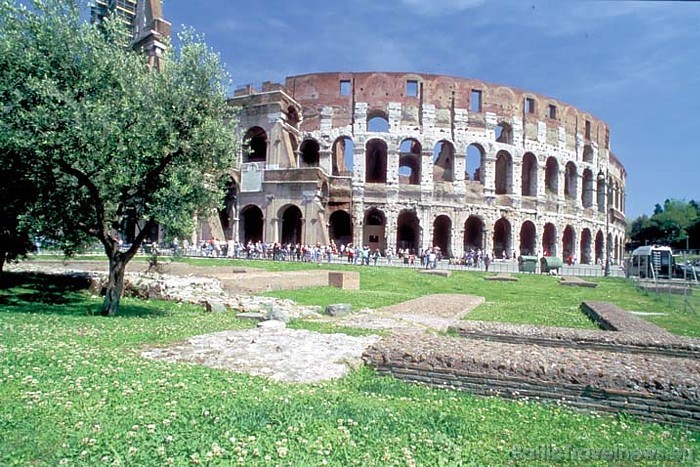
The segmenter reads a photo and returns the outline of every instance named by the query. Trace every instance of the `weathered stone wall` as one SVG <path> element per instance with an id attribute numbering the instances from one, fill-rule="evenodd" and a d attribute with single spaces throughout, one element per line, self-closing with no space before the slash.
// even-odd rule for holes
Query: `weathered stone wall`
<path id="1" fill-rule="evenodd" d="M 297 143 L 295 155 L 284 160 L 276 155 L 280 144 L 270 141 L 267 157 L 292 180 L 305 166 L 303 144 L 318 145 L 317 166 L 329 176 L 330 193 L 324 197 L 322 178 L 303 187 L 290 180 L 285 183 L 296 188 L 282 191 L 277 180 L 265 184 L 260 195 L 241 195 L 241 203 L 260 204 L 265 213 L 266 241 L 279 241 L 282 212 L 291 205 L 304 205 L 304 242 L 327 241 L 333 228 L 330 215 L 341 210 L 352 218 L 352 242 L 378 248 L 401 246 L 401 214 L 415 215 L 410 236 L 418 238 L 413 245 L 423 248 L 439 244 L 448 255 L 460 256 L 467 245 L 476 245 L 496 256 L 544 253 L 564 257 L 570 253 L 577 262 L 603 261 L 608 248 L 613 259 L 621 260 L 625 235 L 624 196 L 626 172 L 610 148 L 610 129 L 606 123 L 584 111 L 547 96 L 477 80 L 427 74 L 370 72 L 366 73 L 317 73 L 287 77 L 284 86 L 242 92 L 232 101 L 242 107 L 242 125 L 263 124 L 270 134 L 293 133 Z M 351 172 L 342 172 L 343 157 L 338 142 L 354 145 Z M 366 229 L 367 214 L 374 209 L 383 215 L 382 229 Z M 298 125 L 284 116 L 290 100 L 301 109 Z M 368 121 L 374 117 L 385 118 L 388 130 L 369 129 Z M 478 235 L 471 233 L 465 224 L 470 217 L 481 223 Z M 283 103 L 273 110 L 267 100 L 276 95 Z M 320 203 L 309 203 L 307 198 L 317 187 Z M 376 149 L 384 159 L 378 168 L 372 166 Z M 409 166 L 418 176 L 411 185 L 405 172 Z M 547 162 L 556 162 L 556 171 L 547 177 Z M 480 92 L 480 106 L 476 109 L 472 100 L 475 91 Z M 409 141 L 416 143 L 409 153 L 401 144 Z M 480 156 L 468 155 L 469 146 L 478 148 Z M 545 229 L 549 223 L 554 229 L 545 241 Z M 476 163 L 479 167 L 479 181 L 471 172 Z M 378 170 L 378 182 L 368 175 Z M 265 103 L 266 114 L 255 99 Z M 338 192 L 331 187 L 343 185 Z"/>
<path id="2" fill-rule="evenodd" d="M 581 409 L 605 412 L 624 412 L 646 420 L 658 421 L 700 428 L 700 366 L 696 357 L 682 358 L 634 352 L 628 353 L 623 347 L 612 351 L 568 348 L 564 343 L 557 347 L 542 347 L 539 342 L 517 344 L 440 336 L 393 336 L 384 339 L 367 349 L 362 357 L 382 375 L 389 375 L 405 381 L 465 391 L 479 395 L 548 401 Z"/>

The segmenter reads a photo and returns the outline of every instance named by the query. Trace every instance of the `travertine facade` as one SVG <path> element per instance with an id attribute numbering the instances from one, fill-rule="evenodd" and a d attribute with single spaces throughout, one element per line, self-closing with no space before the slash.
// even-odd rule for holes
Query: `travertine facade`
<path id="1" fill-rule="evenodd" d="M 435 245 L 452 256 L 459 256 L 468 248 L 481 248 L 497 257 L 527 254 L 572 255 L 579 262 L 592 263 L 605 257 L 605 232 L 609 232 L 611 258 L 622 258 L 625 230 L 625 169 L 611 151 L 609 126 L 592 115 L 548 97 L 482 81 L 428 74 L 371 72 L 367 73 L 320 73 L 288 77 L 284 85 L 265 82 L 260 91 L 249 87 L 237 91 L 230 103 L 241 108 L 240 121 L 247 145 L 238 168 L 232 170 L 231 192 L 221 218 L 227 239 L 309 244 L 334 242 L 368 245 L 372 248 L 423 248 Z"/>

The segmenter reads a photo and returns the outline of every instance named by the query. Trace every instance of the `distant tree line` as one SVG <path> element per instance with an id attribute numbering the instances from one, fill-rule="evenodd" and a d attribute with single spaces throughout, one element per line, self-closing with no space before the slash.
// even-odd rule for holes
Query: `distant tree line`
<path id="1" fill-rule="evenodd" d="M 652 216 L 642 215 L 628 223 L 627 232 L 633 247 L 649 244 L 668 245 L 675 249 L 700 249 L 700 204 L 694 200 L 689 201 L 674 199 L 666 199 L 663 204 L 656 204 Z"/>

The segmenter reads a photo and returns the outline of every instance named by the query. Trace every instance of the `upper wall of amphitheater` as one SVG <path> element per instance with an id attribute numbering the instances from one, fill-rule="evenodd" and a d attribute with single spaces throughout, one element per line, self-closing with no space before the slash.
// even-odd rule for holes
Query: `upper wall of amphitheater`
<path id="1" fill-rule="evenodd" d="M 474 79 L 419 73 L 373 72 L 346 73 L 340 72 L 307 74 L 287 77 L 284 86 L 291 97 L 303 107 L 303 115 L 300 129 L 304 132 L 314 133 L 325 128 L 324 122 L 331 113 L 331 127 L 335 129 L 348 127 L 355 135 L 365 122 L 358 122 L 358 115 L 381 116 L 405 129 L 418 129 L 429 125 L 434 129 L 452 133 L 469 130 L 490 129 L 503 122 L 518 129 L 523 144 L 528 141 L 543 143 L 568 151 L 580 151 L 588 143 L 602 153 L 610 153 L 610 129 L 605 122 L 589 113 L 553 98 L 536 93 Z M 612 157 L 610 162 L 624 170 L 618 160 Z"/>

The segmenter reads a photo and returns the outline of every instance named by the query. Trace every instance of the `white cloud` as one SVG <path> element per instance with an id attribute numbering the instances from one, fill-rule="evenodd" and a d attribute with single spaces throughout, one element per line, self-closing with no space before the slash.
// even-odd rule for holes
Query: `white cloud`
<path id="1" fill-rule="evenodd" d="M 447 15 L 456 12 L 478 7 L 484 4 L 486 0 L 401 0 L 401 2 L 415 13 L 430 16 L 438 16 Z"/>

